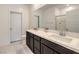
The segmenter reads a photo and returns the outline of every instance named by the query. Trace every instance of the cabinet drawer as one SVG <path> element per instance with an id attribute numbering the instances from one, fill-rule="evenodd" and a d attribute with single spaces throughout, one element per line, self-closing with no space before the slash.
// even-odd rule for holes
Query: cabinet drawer
<path id="1" fill-rule="evenodd" d="M 64 54 L 75 54 L 76 53 L 77 55 L 77 52 L 75 52 L 71 50 L 60 45 L 53 42 L 49 41 L 45 39 L 41 39 L 41 42 L 46 45 L 52 49 L 53 49 L 59 53 Z"/>
<path id="2" fill-rule="evenodd" d="M 40 51 L 39 50 L 35 48 L 34 51 L 35 54 L 40 54 Z"/>
<path id="3" fill-rule="evenodd" d="M 39 37 L 35 35 L 34 34 L 34 39 L 38 40 L 39 41 L 40 41 L 40 37 Z"/>

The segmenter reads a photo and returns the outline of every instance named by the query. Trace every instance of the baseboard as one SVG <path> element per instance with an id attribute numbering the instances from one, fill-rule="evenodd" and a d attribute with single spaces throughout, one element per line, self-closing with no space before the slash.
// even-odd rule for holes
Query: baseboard
<path id="1" fill-rule="evenodd" d="M 13 41 L 9 43 L 12 43 L 25 40 L 24 38 L 26 38 L 26 35 L 22 35 L 21 38 L 21 40 Z"/>
<path id="2" fill-rule="evenodd" d="M 23 40 L 19 40 L 10 42 L 11 43 L 17 42 L 25 40 L 26 39 L 21 39 Z"/>

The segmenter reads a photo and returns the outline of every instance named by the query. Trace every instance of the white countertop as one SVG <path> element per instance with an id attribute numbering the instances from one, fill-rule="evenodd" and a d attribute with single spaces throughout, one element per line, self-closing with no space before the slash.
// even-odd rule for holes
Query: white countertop
<path id="1" fill-rule="evenodd" d="M 29 29 L 31 30 L 27 30 L 27 31 L 32 33 L 38 36 L 46 39 L 50 41 L 58 44 L 62 46 L 67 48 L 76 52 L 79 52 L 79 39 L 70 37 L 68 36 L 63 36 L 63 39 L 61 41 L 62 36 L 58 35 L 59 34 L 48 32 L 43 31 L 45 30 L 37 30 Z M 66 41 L 65 39 L 66 37 Z M 72 39 L 72 40 L 71 41 L 71 39 Z"/>

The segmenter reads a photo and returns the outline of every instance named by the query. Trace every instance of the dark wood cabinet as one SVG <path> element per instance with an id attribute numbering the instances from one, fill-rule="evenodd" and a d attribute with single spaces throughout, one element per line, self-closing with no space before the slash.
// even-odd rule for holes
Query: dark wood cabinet
<path id="1" fill-rule="evenodd" d="M 28 32 L 26 34 L 26 43 L 28 47 L 32 50 L 33 53 L 34 50 L 34 46 L 33 48 L 34 44 L 33 41 L 34 41 L 33 36 L 34 35 Z"/>
<path id="2" fill-rule="evenodd" d="M 40 43 L 41 45 L 40 41 L 39 41 L 35 39 L 34 40 L 34 48 L 37 48 L 40 52 Z"/>
<path id="3" fill-rule="evenodd" d="M 27 32 L 26 35 L 26 43 L 28 46 L 29 48 L 30 46 L 30 39 L 29 32 Z"/>
<path id="4" fill-rule="evenodd" d="M 33 39 L 31 36 L 30 41 L 30 50 L 31 48 L 32 52 L 34 47 L 32 46 L 34 46 Z"/>
<path id="5" fill-rule="evenodd" d="M 76 52 L 71 50 L 60 45 L 56 43 L 50 41 L 46 39 L 40 37 L 36 35 L 29 32 L 26 32 L 26 42 L 27 46 L 31 49 L 33 53 L 38 54 L 79 54 Z"/>
<path id="6" fill-rule="evenodd" d="M 41 43 L 44 44 L 52 49 L 57 53 L 62 54 L 73 54 L 78 53 L 71 50 L 60 45 L 56 43 L 49 41 L 45 39 L 41 39 Z"/>
<path id="7" fill-rule="evenodd" d="M 35 53 L 40 54 L 41 52 L 41 46 L 40 37 L 36 36 L 35 34 L 34 36 L 34 53 L 37 54 Z"/>
<path id="8" fill-rule="evenodd" d="M 37 54 L 41 54 L 39 50 L 36 48 L 34 48 L 34 53 Z"/>
<path id="9" fill-rule="evenodd" d="M 41 53 L 44 54 L 53 54 L 55 52 L 53 50 L 49 48 L 45 45 L 41 44 Z"/>
<path id="10" fill-rule="evenodd" d="M 34 39 L 38 40 L 39 42 L 41 40 L 39 36 L 34 35 Z"/>

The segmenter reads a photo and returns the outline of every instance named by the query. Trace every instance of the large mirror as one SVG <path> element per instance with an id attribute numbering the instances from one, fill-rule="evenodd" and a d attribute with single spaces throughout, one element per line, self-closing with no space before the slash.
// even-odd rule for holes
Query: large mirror
<path id="1" fill-rule="evenodd" d="M 36 16 L 37 15 L 39 16 L 39 20 L 38 24 L 39 22 L 39 27 L 42 28 L 48 28 L 52 30 L 61 30 L 62 31 L 63 30 L 64 31 L 77 32 L 78 34 L 79 30 L 79 5 L 76 5 L 72 4 L 74 5 L 68 4 L 60 4 L 62 5 L 58 4 L 60 5 L 56 4 L 52 4 L 48 5 L 45 5 L 47 6 L 43 7 L 40 9 L 34 12 Z M 35 16 L 34 15 L 34 17 L 35 17 Z"/>
<path id="2" fill-rule="evenodd" d="M 59 12 L 60 12 L 58 16 L 57 18 L 56 16 L 56 29 L 58 30 L 62 30 L 71 32 L 75 32 L 78 33 L 79 31 L 79 25 L 78 27 L 79 23 L 79 5 L 61 5 L 57 7 Z M 55 11 L 56 11 L 56 10 L 55 9 Z"/>
<path id="3" fill-rule="evenodd" d="M 66 17 L 66 27 L 67 31 L 76 32 L 78 33 L 79 31 L 79 9 L 77 9 L 67 12 Z"/>

